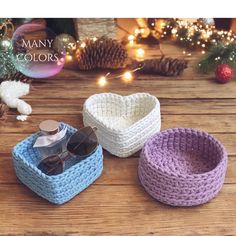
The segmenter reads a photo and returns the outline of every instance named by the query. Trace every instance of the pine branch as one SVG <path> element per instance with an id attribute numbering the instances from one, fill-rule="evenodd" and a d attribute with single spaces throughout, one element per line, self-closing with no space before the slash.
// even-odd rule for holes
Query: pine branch
<path id="1" fill-rule="evenodd" d="M 3 78 L 4 76 L 12 74 L 16 72 L 16 69 L 14 65 L 12 60 L 12 56 L 10 50 L 6 51 L 6 52 L 4 51 L 0 51 L 0 63 L 1 61 L 0 68 L 0 78 Z"/>
<path id="2" fill-rule="evenodd" d="M 220 43 L 215 46 L 211 47 L 208 53 L 199 61 L 198 66 L 198 71 L 201 73 L 209 73 L 209 72 L 214 70 L 218 64 L 229 64 L 231 67 L 236 68 L 236 43 L 234 42 L 227 45 L 223 43 Z"/>

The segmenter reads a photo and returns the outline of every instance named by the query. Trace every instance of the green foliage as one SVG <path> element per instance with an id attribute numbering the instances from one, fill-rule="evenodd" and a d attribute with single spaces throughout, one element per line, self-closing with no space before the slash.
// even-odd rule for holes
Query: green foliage
<path id="1" fill-rule="evenodd" d="M 5 78 L 3 77 L 8 76 L 15 73 L 16 71 L 16 69 L 13 63 L 12 58 L 12 53 L 10 48 L 8 51 L 0 51 L 0 78 Z"/>
<path id="2" fill-rule="evenodd" d="M 207 54 L 199 61 L 198 66 L 198 71 L 201 73 L 208 73 L 215 70 L 216 66 L 219 64 L 228 64 L 234 68 L 236 68 L 236 43 L 234 42 L 227 45 L 223 43 L 219 43 L 215 46 L 212 46 Z"/>
<path id="3" fill-rule="evenodd" d="M 3 47 L 4 40 L 6 40 L 3 29 L 3 27 L 2 27 L 0 31 L 0 78 L 4 78 L 5 76 L 9 76 L 15 73 L 16 71 L 12 58 L 12 46 L 11 46 L 8 48 L 7 49 L 4 45 Z M 6 23 L 8 19 L 6 18 L 0 18 L 0 26 L 2 26 Z"/>

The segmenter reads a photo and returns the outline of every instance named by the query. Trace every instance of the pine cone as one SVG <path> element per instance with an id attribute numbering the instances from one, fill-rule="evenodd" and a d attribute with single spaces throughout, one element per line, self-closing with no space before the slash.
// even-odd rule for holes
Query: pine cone
<path id="1" fill-rule="evenodd" d="M 7 113 L 9 109 L 7 105 L 2 103 L 0 103 L 0 120 L 6 120 L 7 116 Z"/>
<path id="2" fill-rule="evenodd" d="M 152 59 L 144 60 L 141 65 L 142 66 L 141 72 L 155 74 L 166 76 L 176 76 L 180 75 L 183 71 L 183 70 L 187 68 L 188 61 L 184 59 L 176 59 L 168 57 L 164 57 L 164 56 L 159 59 Z M 140 62 L 136 62 L 131 66 L 133 67 L 139 65 L 140 67 Z"/>
<path id="3" fill-rule="evenodd" d="M 82 47 L 77 50 L 76 55 L 76 56 L 78 60 L 78 65 L 79 69 L 84 70 L 89 70 L 98 68 L 109 69 L 113 69 L 124 68 L 126 65 L 128 56 L 127 51 L 123 45 L 116 40 L 104 37 L 102 37 L 94 41 L 93 39 L 88 39 L 84 42 L 86 47 Z"/>
<path id="4" fill-rule="evenodd" d="M 5 81 L 5 80 L 14 81 L 20 81 L 25 83 L 29 83 L 29 84 L 32 82 L 32 78 L 28 77 L 23 74 L 19 72 L 17 72 L 12 74 L 6 75 L 4 76 L 2 80 Z"/>

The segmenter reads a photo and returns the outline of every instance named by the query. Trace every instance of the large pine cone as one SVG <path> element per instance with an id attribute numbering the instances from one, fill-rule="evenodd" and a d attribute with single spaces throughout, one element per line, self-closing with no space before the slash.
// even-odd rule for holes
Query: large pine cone
<path id="1" fill-rule="evenodd" d="M 78 60 L 78 65 L 79 69 L 83 70 L 87 70 L 100 68 L 107 69 L 115 69 L 124 68 L 126 65 L 128 56 L 127 51 L 123 45 L 116 40 L 104 37 L 100 38 L 96 40 L 90 39 L 85 40 L 84 45 L 85 43 L 85 47 L 81 47 L 77 50 L 76 55 L 76 56 Z"/>
<path id="2" fill-rule="evenodd" d="M 180 75 L 183 71 L 183 70 L 187 68 L 188 62 L 187 60 L 183 59 L 176 59 L 168 57 L 164 57 L 164 56 L 158 59 L 150 59 L 144 60 L 140 65 L 140 62 L 134 62 L 132 66 L 133 67 L 142 67 L 141 72 L 155 74 L 166 76 L 176 76 Z"/>

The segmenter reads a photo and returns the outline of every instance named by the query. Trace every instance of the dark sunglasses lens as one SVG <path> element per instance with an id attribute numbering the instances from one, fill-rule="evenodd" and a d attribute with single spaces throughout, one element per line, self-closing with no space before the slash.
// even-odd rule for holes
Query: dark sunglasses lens
<path id="1" fill-rule="evenodd" d="M 91 127 L 86 127 L 81 129 L 71 136 L 71 137 L 67 145 L 67 148 L 70 153 L 83 157 L 89 156 L 91 154 L 95 151 L 98 145 L 98 142 L 97 137 L 94 131 Z"/>
<path id="2" fill-rule="evenodd" d="M 51 156 L 47 157 L 44 159 L 39 163 L 38 168 L 39 169 L 44 173 L 48 175 L 57 175 L 63 172 L 63 163 L 61 159 L 58 156 L 54 155 L 56 156 Z"/>

